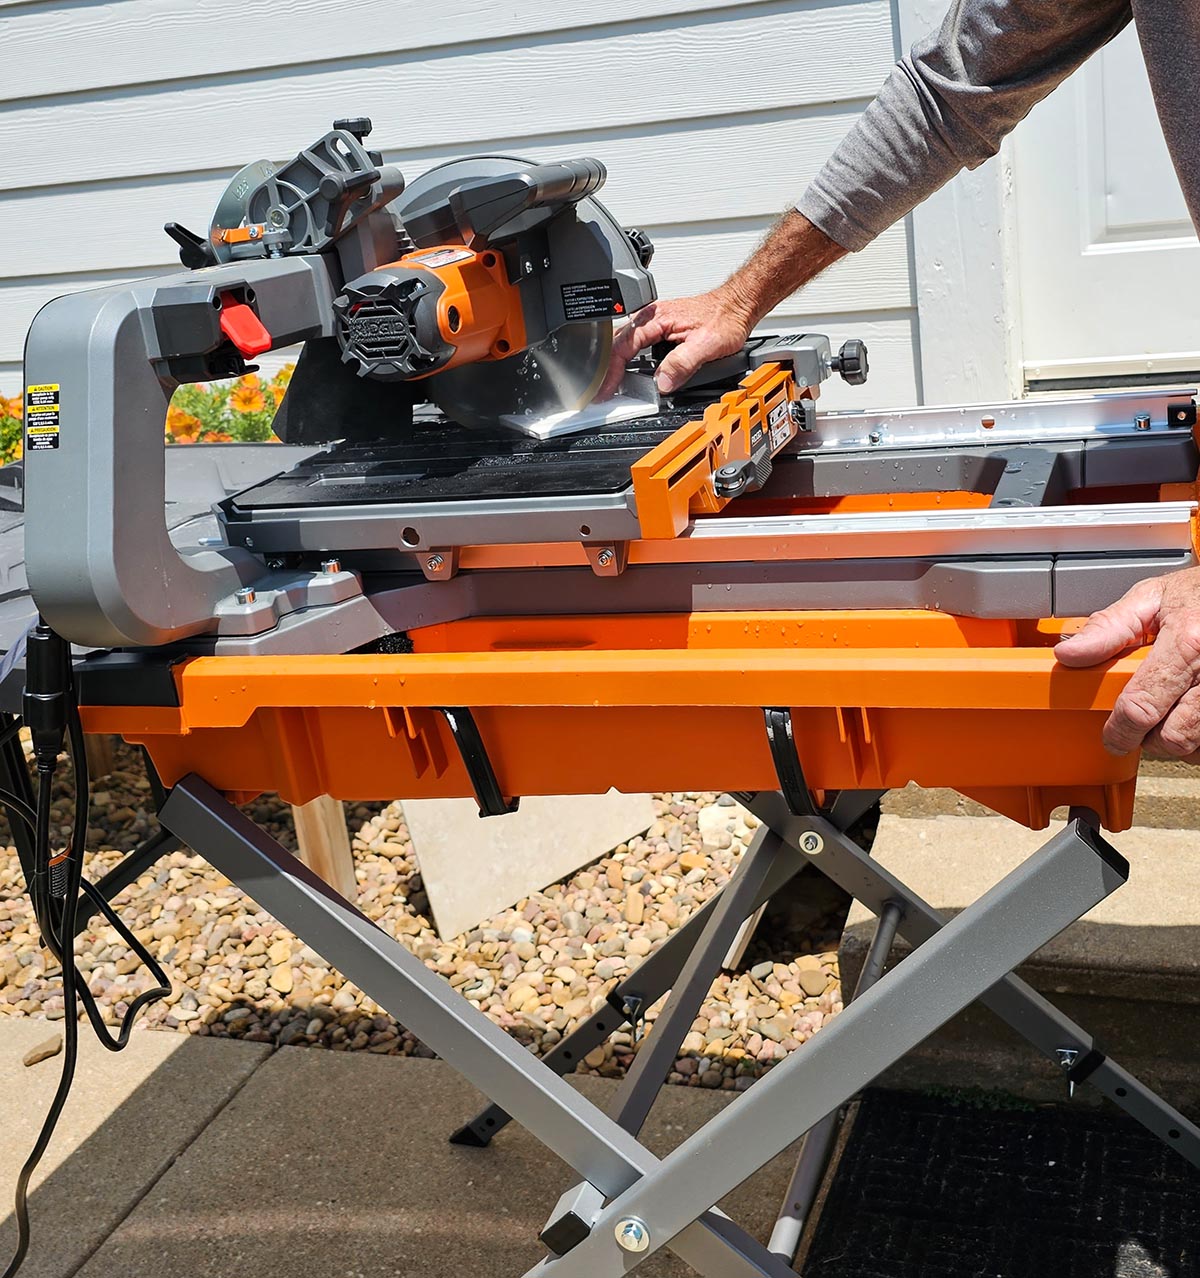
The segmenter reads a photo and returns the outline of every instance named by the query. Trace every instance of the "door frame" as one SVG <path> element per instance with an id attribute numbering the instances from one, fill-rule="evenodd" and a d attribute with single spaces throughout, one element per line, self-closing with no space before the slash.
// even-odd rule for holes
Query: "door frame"
<path id="1" fill-rule="evenodd" d="M 918 362 L 923 401 L 928 404 L 981 402 L 1017 398 L 1026 394 L 1022 372 L 1019 296 L 1012 158 L 1007 140 L 998 155 L 974 171 L 964 171 L 915 209 L 910 216 L 913 287 L 918 316 Z M 893 0 L 899 56 L 941 23 L 948 0 Z"/>

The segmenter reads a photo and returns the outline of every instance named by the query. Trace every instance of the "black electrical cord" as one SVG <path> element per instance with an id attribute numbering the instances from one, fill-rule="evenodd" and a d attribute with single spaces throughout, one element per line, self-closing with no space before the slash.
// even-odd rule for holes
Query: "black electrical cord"
<path id="1" fill-rule="evenodd" d="M 103 1047 L 118 1052 L 126 1046 L 139 1010 L 170 993 L 170 984 L 165 972 L 127 927 L 101 893 L 82 873 L 91 796 L 82 726 L 77 707 L 69 648 L 42 623 L 31 634 L 25 702 L 33 739 L 38 781 L 35 810 L 14 795 L 0 789 L 0 804 L 31 827 L 35 837 L 34 871 L 28 889 L 43 943 L 61 965 L 64 1003 L 64 1058 L 58 1085 L 35 1145 L 18 1175 L 13 1204 L 19 1235 L 13 1257 L 0 1278 L 14 1278 L 27 1255 L 30 1237 L 27 1197 L 30 1179 L 49 1145 L 71 1090 L 77 1065 L 80 1003 Z M 81 893 L 86 895 L 149 970 L 157 985 L 139 995 L 128 1007 L 115 1037 L 110 1033 L 97 1004 L 75 964 L 74 951 Z M 51 816 L 52 786 L 64 737 L 68 747 L 75 791 L 71 842 L 63 853 L 51 856 Z M 15 730 L 13 725 L 0 740 L 0 744 Z"/>

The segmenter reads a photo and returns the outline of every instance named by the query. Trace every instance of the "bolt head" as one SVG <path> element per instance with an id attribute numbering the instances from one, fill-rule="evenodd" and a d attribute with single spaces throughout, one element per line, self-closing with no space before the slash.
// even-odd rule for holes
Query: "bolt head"
<path id="1" fill-rule="evenodd" d="M 820 852 L 824 846 L 823 838 L 815 832 L 810 831 L 803 834 L 800 839 L 800 847 L 803 852 L 809 855 L 814 855 Z"/>
<path id="2" fill-rule="evenodd" d="M 625 1217 L 618 1221 L 615 1227 L 615 1235 L 618 1245 L 623 1249 L 630 1252 L 642 1252 L 648 1248 L 650 1241 L 649 1229 L 643 1221 L 635 1217 Z"/>
<path id="3" fill-rule="evenodd" d="M 235 593 L 236 602 L 240 605 L 249 605 L 255 603 L 257 597 L 256 590 L 252 587 L 241 587 Z"/>
<path id="4" fill-rule="evenodd" d="M 870 444 L 878 444 L 882 442 L 883 438 L 883 431 L 877 429 L 870 432 L 868 437 Z"/>
<path id="5" fill-rule="evenodd" d="M 613 561 L 614 557 L 613 552 L 606 548 L 599 551 L 597 555 L 597 563 L 601 566 L 607 566 Z"/>
<path id="6" fill-rule="evenodd" d="M 1133 422 L 1135 429 L 1142 431 L 1150 430 L 1151 426 L 1151 417 L 1149 413 L 1139 413 L 1135 415 Z"/>
<path id="7" fill-rule="evenodd" d="M 427 569 L 432 572 L 436 572 L 444 566 L 444 560 L 442 556 L 436 554 L 429 557 L 426 563 Z"/>
<path id="8" fill-rule="evenodd" d="M 330 574 L 340 573 L 341 569 L 341 564 L 338 558 L 334 557 L 321 561 L 321 569 L 323 573 Z"/>

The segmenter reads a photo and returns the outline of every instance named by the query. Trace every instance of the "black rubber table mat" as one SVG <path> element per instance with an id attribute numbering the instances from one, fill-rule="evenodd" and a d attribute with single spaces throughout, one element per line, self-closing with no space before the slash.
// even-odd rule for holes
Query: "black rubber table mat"
<path id="1" fill-rule="evenodd" d="M 802 1269 L 803 1278 L 1192 1278 L 1200 1274 L 1200 1172 L 1122 1115 L 1079 1108 L 994 1108 L 994 1102 L 871 1090 L 864 1095 Z"/>
<path id="2" fill-rule="evenodd" d="M 458 501 L 487 498 L 579 495 L 621 492 L 631 484 L 630 466 L 696 414 L 673 410 L 608 429 L 540 441 L 509 431 L 469 430 L 451 423 L 419 423 L 397 440 L 340 444 L 238 495 L 225 505 L 230 514 L 248 515 L 259 509 L 308 508 L 347 504 Z"/>

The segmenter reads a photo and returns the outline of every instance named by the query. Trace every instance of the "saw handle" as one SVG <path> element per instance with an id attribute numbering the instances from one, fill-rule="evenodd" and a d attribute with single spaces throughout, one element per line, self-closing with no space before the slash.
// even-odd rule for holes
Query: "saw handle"
<path id="1" fill-rule="evenodd" d="M 526 175 L 534 185 L 536 203 L 563 202 L 575 202 L 596 192 L 606 181 L 606 169 L 602 162 L 593 158 L 583 157 L 572 160 L 536 165 L 529 169 Z"/>

